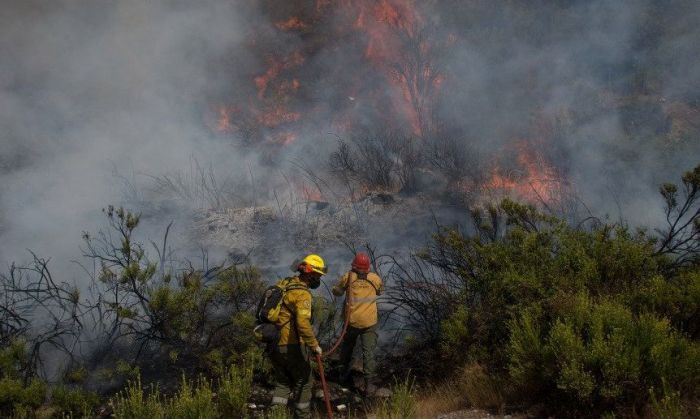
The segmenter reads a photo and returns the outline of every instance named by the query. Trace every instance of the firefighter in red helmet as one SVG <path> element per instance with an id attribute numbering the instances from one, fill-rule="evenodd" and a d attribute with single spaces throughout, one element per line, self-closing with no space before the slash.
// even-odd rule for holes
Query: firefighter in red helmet
<path id="1" fill-rule="evenodd" d="M 358 339 L 361 345 L 362 353 L 365 395 L 373 395 L 376 390 L 375 361 L 375 353 L 377 342 L 377 322 L 378 318 L 377 297 L 383 292 L 383 283 L 380 277 L 375 273 L 370 271 L 370 257 L 365 253 L 360 252 L 356 254 L 351 264 L 351 270 L 344 274 L 332 289 L 333 295 L 340 296 L 346 294 L 346 305 L 345 315 L 349 317 L 349 324 L 341 348 L 340 360 L 345 380 L 349 380 L 351 373 L 351 365 L 353 350 Z"/>

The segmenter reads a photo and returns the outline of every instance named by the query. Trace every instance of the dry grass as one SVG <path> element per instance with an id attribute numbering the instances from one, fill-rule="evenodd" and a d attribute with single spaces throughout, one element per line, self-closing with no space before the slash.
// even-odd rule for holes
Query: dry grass
<path id="1" fill-rule="evenodd" d="M 483 409 L 491 411 L 501 411 L 503 406 L 503 395 L 499 385 L 487 372 L 483 367 L 477 364 L 470 364 L 463 368 L 453 377 L 444 382 L 422 392 L 419 396 L 417 406 L 417 418 L 436 418 L 438 415 L 469 408 L 476 409 Z"/>

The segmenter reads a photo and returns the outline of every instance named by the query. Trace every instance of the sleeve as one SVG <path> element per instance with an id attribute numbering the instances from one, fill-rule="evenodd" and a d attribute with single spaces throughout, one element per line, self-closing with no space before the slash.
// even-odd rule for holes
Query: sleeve
<path id="1" fill-rule="evenodd" d="M 314 347 L 319 346 L 318 340 L 316 338 L 311 323 L 312 301 L 310 293 L 304 291 L 300 291 L 298 296 L 296 296 L 292 305 L 297 325 L 297 329 L 301 339 L 307 346 Z"/>
<path id="2" fill-rule="evenodd" d="M 336 296 L 341 296 L 345 293 L 345 289 L 346 289 L 348 277 L 348 273 L 345 273 L 339 280 L 336 284 L 332 289 L 332 293 Z"/>
<path id="3" fill-rule="evenodd" d="M 375 285 L 377 293 L 377 296 L 381 295 L 384 291 L 384 285 L 382 280 L 380 276 L 378 275 L 375 276 L 376 280 L 376 284 Z"/>

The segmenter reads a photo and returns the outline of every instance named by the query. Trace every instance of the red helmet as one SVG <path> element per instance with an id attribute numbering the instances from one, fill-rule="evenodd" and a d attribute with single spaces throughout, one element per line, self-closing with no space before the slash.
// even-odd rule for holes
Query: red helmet
<path id="1" fill-rule="evenodd" d="M 357 270 L 359 272 L 368 273 L 370 269 L 370 258 L 366 253 L 360 252 L 355 255 L 351 265 L 353 269 Z"/>

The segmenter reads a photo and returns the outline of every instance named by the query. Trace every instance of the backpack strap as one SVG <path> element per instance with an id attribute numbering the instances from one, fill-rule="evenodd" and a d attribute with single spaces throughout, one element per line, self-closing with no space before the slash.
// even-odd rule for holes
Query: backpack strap
<path id="1" fill-rule="evenodd" d="M 347 287 L 349 290 L 351 283 L 356 281 L 357 280 L 363 280 L 369 283 L 375 291 L 375 295 L 379 297 L 379 292 L 377 288 L 373 282 L 368 279 L 366 275 L 362 276 L 361 276 L 356 272 L 354 270 L 350 270 L 351 274 L 354 274 L 355 280 L 352 280 L 352 275 L 349 279 Z"/>
<path id="2" fill-rule="evenodd" d="M 307 286 L 301 285 L 291 285 L 283 287 L 283 295 L 281 304 L 289 311 L 290 315 L 290 319 L 282 325 L 281 324 L 280 329 L 290 323 L 293 319 L 296 320 L 296 316 L 293 310 L 291 310 L 289 306 L 284 302 L 284 297 L 288 291 L 300 289 L 302 290 L 306 290 L 313 300 L 313 296 Z M 301 336 L 298 329 L 298 324 L 296 321 L 294 323 L 297 335 L 297 339 L 301 340 Z"/>

